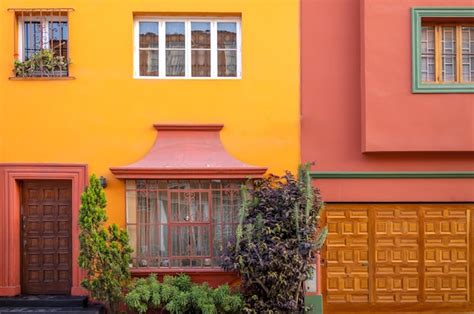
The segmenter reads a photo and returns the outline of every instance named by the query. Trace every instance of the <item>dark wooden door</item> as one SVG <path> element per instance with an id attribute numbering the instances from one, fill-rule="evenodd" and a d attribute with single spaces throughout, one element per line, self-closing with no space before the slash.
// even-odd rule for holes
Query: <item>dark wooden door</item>
<path id="1" fill-rule="evenodd" d="M 22 235 L 22 282 L 21 286 L 23 294 L 70 294 L 71 285 L 72 253 L 71 230 L 71 200 L 72 190 L 70 181 L 56 180 L 32 180 L 23 182 L 22 195 L 21 231 Z"/>

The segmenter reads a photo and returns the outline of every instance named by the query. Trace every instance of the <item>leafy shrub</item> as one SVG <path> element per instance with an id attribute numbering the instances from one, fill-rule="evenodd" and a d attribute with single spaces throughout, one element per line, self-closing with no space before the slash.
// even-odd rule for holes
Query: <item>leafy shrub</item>
<path id="1" fill-rule="evenodd" d="M 81 196 L 81 206 L 79 216 L 79 220 L 80 232 L 79 236 L 80 246 L 80 252 L 78 260 L 80 267 L 86 270 L 86 275 L 81 284 L 85 289 L 89 290 L 93 299 L 104 302 L 108 310 L 113 313 L 116 312 L 119 302 L 123 300 L 123 290 L 128 284 L 130 280 L 129 264 L 131 260 L 131 256 L 132 250 L 129 245 L 129 240 L 127 232 L 121 229 L 115 224 L 105 227 L 107 216 L 105 211 L 106 203 L 105 194 L 96 175 L 91 175 L 89 185 Z"/>
<path id="2" fill-rule="evenodd" d="M 323 204 L 318 190 L 313 189 L 309 172 L 309 165 L 300 167 L 298 181 L 292 174 L 288 173 L 281 177 L 271 176 L 254 183 L 254 189 L 244 192 L 244 204 L 241 209 L 240 216 L 240 221 L 237 231 L 236 242 L 228 246 L 222 265 L 226 270 L 236 270 L 241 277 L 242 293 L 245 303 L 244 312 L 255 313 L 296 313 L 304 311 L 304 283 L 311 275 L 311 263 L 314 251 L 320 249 L 324 242 L 328 229 L 319 227 L 319 217 Z"/>
<path id="3" fill-rule="evenodd" d="M 155 275 L 151 275 L 147 278 L 138 279 L 134 282 L 125 298 L 125 302 L 130 309 L 139 313 L 145 313 L 149 310 L 154 310 L 163 309 L 171 313 L 201 313 L 205 314 L 226 313 L 240 313 L 243 304 L 240 295 L 232 293 L 228 285 L 223 285 L 215 289 L 209 287 L 206 283 L 202 284 L 198 284 L 192 283 L 190 277 L 184 274 L 177 276 L 164 276 L 163 283 L 159 283 Z"/>
<path id="4" fill-rule="evenodd" d="M 36 75 L 40 73 L 45 76 L 54 76 L 56 71 L 63 71 L 67 70 L 68 65 L 70 62 L 64 56 L 60 56 L 54 55 L 53 51 L 49 49 L 42 49 L 32 55 L 29 59 L 24 61 L 16 60 L 14 63 L 14 70 L 15 76 L 20 77 L 31 77 Z"/>

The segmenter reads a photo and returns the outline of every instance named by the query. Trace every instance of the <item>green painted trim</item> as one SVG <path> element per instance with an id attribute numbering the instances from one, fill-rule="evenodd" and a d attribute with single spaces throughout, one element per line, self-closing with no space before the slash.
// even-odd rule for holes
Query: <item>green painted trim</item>
<path id="1" fill-rule="evenodd" d="M 412 8 L 412 84 L 412 93 L 474 93 L 474 84 L 424 84 L 421 82 L 420 55 L 421 45 L 420 41 L 421 33 L 421 21 L 422 17 L 474 17 L 474 7 L 419 7 L 415 8 Z"/>
<path id="2" fill-rule="evenodd" d="M 364 178 L 368 179 L 373 178 L 378 178 L 382 179 L 389 178 L 452 178 L 474 178 L 474 171 L 448 172 L 324 172 L 314 171 L 310 173 L 312 178 L 319 179 L 323 178 L 332 179 Z"/>
<path id="3" fill-rule="evenodd" d="M 305 313 L 310 314 L 323 314 L 323 299 L 321 295 L 313 295 L 309 296 L 305 296 L 305 305 L 309 307 L 311 309 L 310 310 L 305 312 Z"/>

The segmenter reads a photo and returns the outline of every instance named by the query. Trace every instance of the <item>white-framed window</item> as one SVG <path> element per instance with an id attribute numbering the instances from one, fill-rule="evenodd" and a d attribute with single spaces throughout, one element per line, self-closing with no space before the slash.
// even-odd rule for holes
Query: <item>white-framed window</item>
<path id="1" fill-rule="evenodd" d="M 241 23 L 240 18 L 212 18 L 198 17 L 194 18 L 160 17 L 156 18 L 144 17 L 135 19 L 134 28 L 134 78 L 164 78 L 169 79 L 178 78 L 207 79 L 211 78 L 216 79 L 241 78 Z"/>

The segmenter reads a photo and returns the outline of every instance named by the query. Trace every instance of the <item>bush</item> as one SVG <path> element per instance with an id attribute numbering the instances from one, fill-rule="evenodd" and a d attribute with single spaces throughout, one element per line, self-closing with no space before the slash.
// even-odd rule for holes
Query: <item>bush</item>
<path id="1" fill-rule="evenodd" d="M 16 60 L 14 63 L 14 70 L 15 76 L 20 77 L 30 77 L 34 76 L 39 73 L 45 76 L 51 76 L 55 75 L 55 71 L 59 71 L 59 72 L 67 70 L 69 62 L 64 56 L 56 56 L 52 50 L 48 49 L 42 49 L 32 55 L 29 59 L 24 61 Z"/>
<path id="2" fill-rule="evenodd" d="M 308 165 L 300 167 L 298 181 L 292 174 L 288 173 L 282 177 L 270 176 L 255 183 L 252 191 L 244 191 L 244 204 L 241 209 L 240 216 L 240 221 L 235 242 L 229 246 L 223 260 L 223 267 L 227 270 L 235 270 L 239 273 L 242 283 L 241 291 L 245 302 L 244 312 L 255 313 L 300 313 L 305 310 L 304 301 L 304 283 L 311 275 L 311 263 L 314 251 L 320 249 L 324 242 L 327 232 L 326 228 L 320 228 L 319 223 L 320 211 L 323 205 L 318 191 L 312 188 Z M 249 195 L 249 200 L 245 199 L 245 195 Z"/>
<path id="3" fill-rule="evenodd" d="M 129 240 L 127 232 L 121 229 L 115 224 L 105 227 L 107 216 L 105 211 L 106 203 L 105 194 L 98 179 L 94 175 L 91 176 L 89 185 L 85 190 L 81 197 L 82 204 L 80 210 L 79 217 L 80 235 L 79 233 L 80 247 L 80 252 L 78 260 L 80 267 L 86 270 L 86 278 L 80 283 L 84 288 L 89 290 L 93 299 L 104 302 L 109 312 L 115 313 L 120 303 L 123 299 L 123 290 L 128 284 L 130 280 L 129 264 L 131 261 L 131 256 L 132 250 L 129 245 Z"/>
<path id="4" fill-rule="evenodd" d="M 155 275 L 151 275 L 147 278 L 138 279 L 134 282 L 125 298 L 125 302 L 129 309 L 139 313 L 145 313 L 149 310 L 156 310 L 163 309 L 171 313 L 201 313 L 205 314 L 226 313 L 240 313 L 243 303 L 240 296 L 232 293 L 228 285 L 223 285 L 215 289 L 209 287 L 206 283 L 202 284 L 198 284 L 192 283 L 189 276 L 182 274 L 178 276 L 164 276 L 163 283 L 159 283 Z"/>

